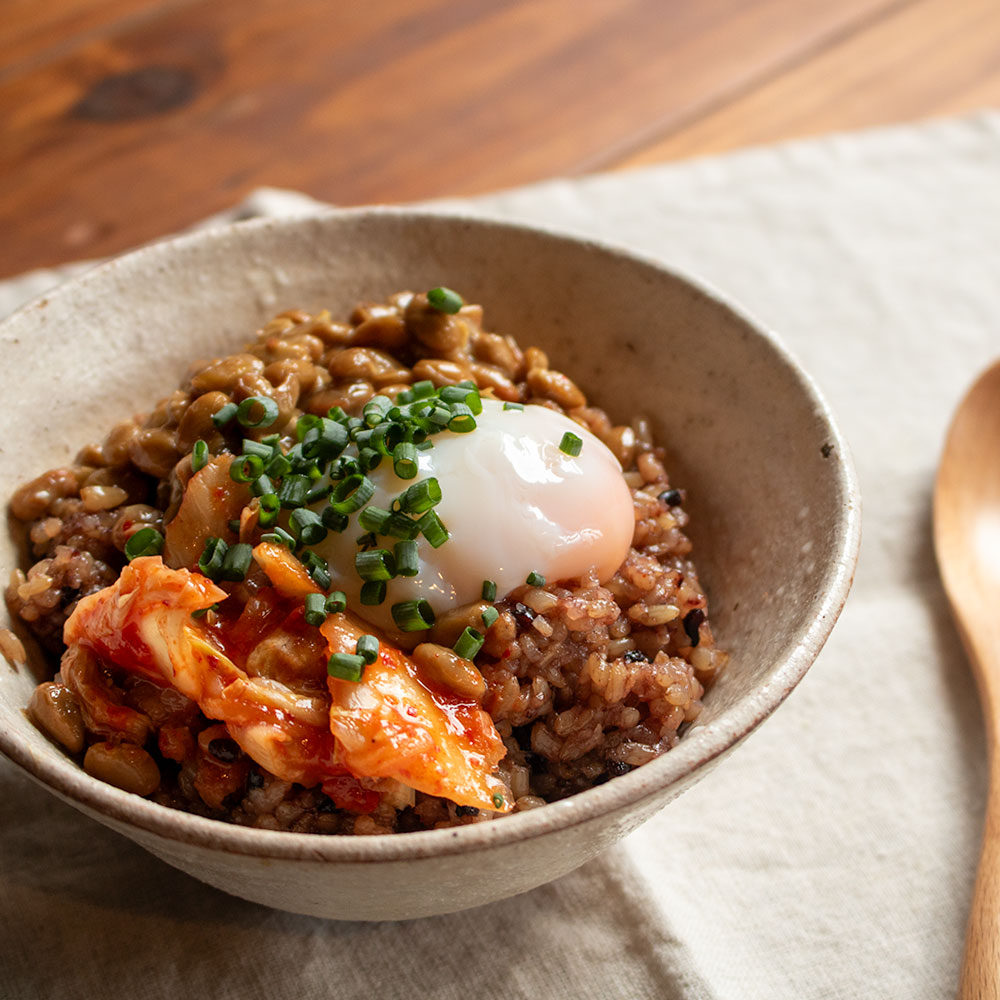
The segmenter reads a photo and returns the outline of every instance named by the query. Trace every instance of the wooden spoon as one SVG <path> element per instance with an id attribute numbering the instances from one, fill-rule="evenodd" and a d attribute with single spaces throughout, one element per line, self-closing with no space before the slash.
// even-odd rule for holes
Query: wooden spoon
<path id="1" fill-rule="evenodd" d="M 986 729 L 990 778 L 979 867 L 969 917 L 959 993 L 961 1000 L 996 1000 L 1000 995 L 1000 749 L 997 744 L 1000 728 L 1000 362 L 996 363 L 977 380 L 957 410 L 944 448 L 934 493 L 934 544 L 941 576 L 979 689 Z"/>

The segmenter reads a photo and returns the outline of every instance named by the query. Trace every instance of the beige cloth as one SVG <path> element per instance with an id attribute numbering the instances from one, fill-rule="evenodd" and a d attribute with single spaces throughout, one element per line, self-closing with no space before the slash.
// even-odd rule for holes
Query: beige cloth
<path id="1" fill-rule="evenodd" d="M 703 277 L 779 331 L 825 392 L 854 448 L 865 500 L 865 534 L 855 590 L 826 650 L 789 702 L 715 773 L 614 849 L 569 876 L 518 898 L 465 913 L 398 924 L 337 923 L 269 911 L 199 884 L 57 802 L 4 764 L 0 770 L 3 816 L 0 840 L 0 995 L 13 997 L 254 998 L 645 998 L 735 1000 L 944 997 L 953 993 L 976 854 L 985 784 L 983 736 L 974 690 L 936 577 L 929 532 L 931 482 L 950 412 L 974 376 L 1000 349 L 1000 114 L 828 139 L 622 174 L 548 183 L 445 207 L 551 224 L 625 244 Z M 311 207 L 301 196 L 262 191 L 243 209 L 271 214 Z M 53 278 L 38 274 L 0 289 L 0 311 Z"/>

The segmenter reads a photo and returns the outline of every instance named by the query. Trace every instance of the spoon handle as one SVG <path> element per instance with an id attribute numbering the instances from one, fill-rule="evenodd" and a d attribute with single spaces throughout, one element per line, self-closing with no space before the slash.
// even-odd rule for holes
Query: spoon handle
<path id="1" fill-rule="evenodd" d="M 959 1000 L 998 1000 L 1000 996 L 1000 739 L 1000 620 L 992 599 L 976 608 L 976 627 L 962 617 L 973 609 L 968 602 L 963 609 L 955 608 L 960 634 L 978 686 L 985 724 L 989 769 L 989 784 L 983 828 L 980 858 L 967 927 L 965 948 L 960 977 Z M 976 597 L 991 591 L 980 585 L 975 588 Z"/>
<path id="2" fill-rule="evenodd" d="M 961 971 L 959 995 L 960 1000 L 997 1000 L 1000 996 L 1000 763 L 995 750 L 991 753 L 990 786 L 983 829 L 982 847 L 967 928 L 965 949 Z"/>

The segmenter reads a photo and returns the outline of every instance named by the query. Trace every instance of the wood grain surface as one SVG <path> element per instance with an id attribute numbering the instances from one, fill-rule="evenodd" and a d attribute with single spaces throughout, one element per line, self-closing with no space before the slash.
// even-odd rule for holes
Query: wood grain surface
<path id="1" fill-rule="evenodd" d="M 338 204 L 404 201 L 436 196 L 470 194 L 550 177 L 648 163 L 803 135 L 1000 104 L 1000 4 L 995 0 L 633 0 L 389 0 L 366 4 L 312 0 L 0 0 L 0 276 L 70 259 L 106 255 L 172 231 L 229 205 L 260 184 L 293 187 Z"/>

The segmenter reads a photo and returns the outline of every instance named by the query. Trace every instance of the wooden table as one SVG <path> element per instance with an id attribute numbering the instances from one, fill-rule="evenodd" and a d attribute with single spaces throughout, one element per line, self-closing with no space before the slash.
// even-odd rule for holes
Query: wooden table
<path id="1" fill-rule="evenodd" d="M 185 226 L 234 202 L 258 184 L 293 187 L 340 205 L 478 193 L 553 176 L 621 168 L 782 139 L 970 110 L 1000 103 L 1000 0 L 464 0 L 0 0 L 0 276 L 76 258 L 106 255 Z"/>

